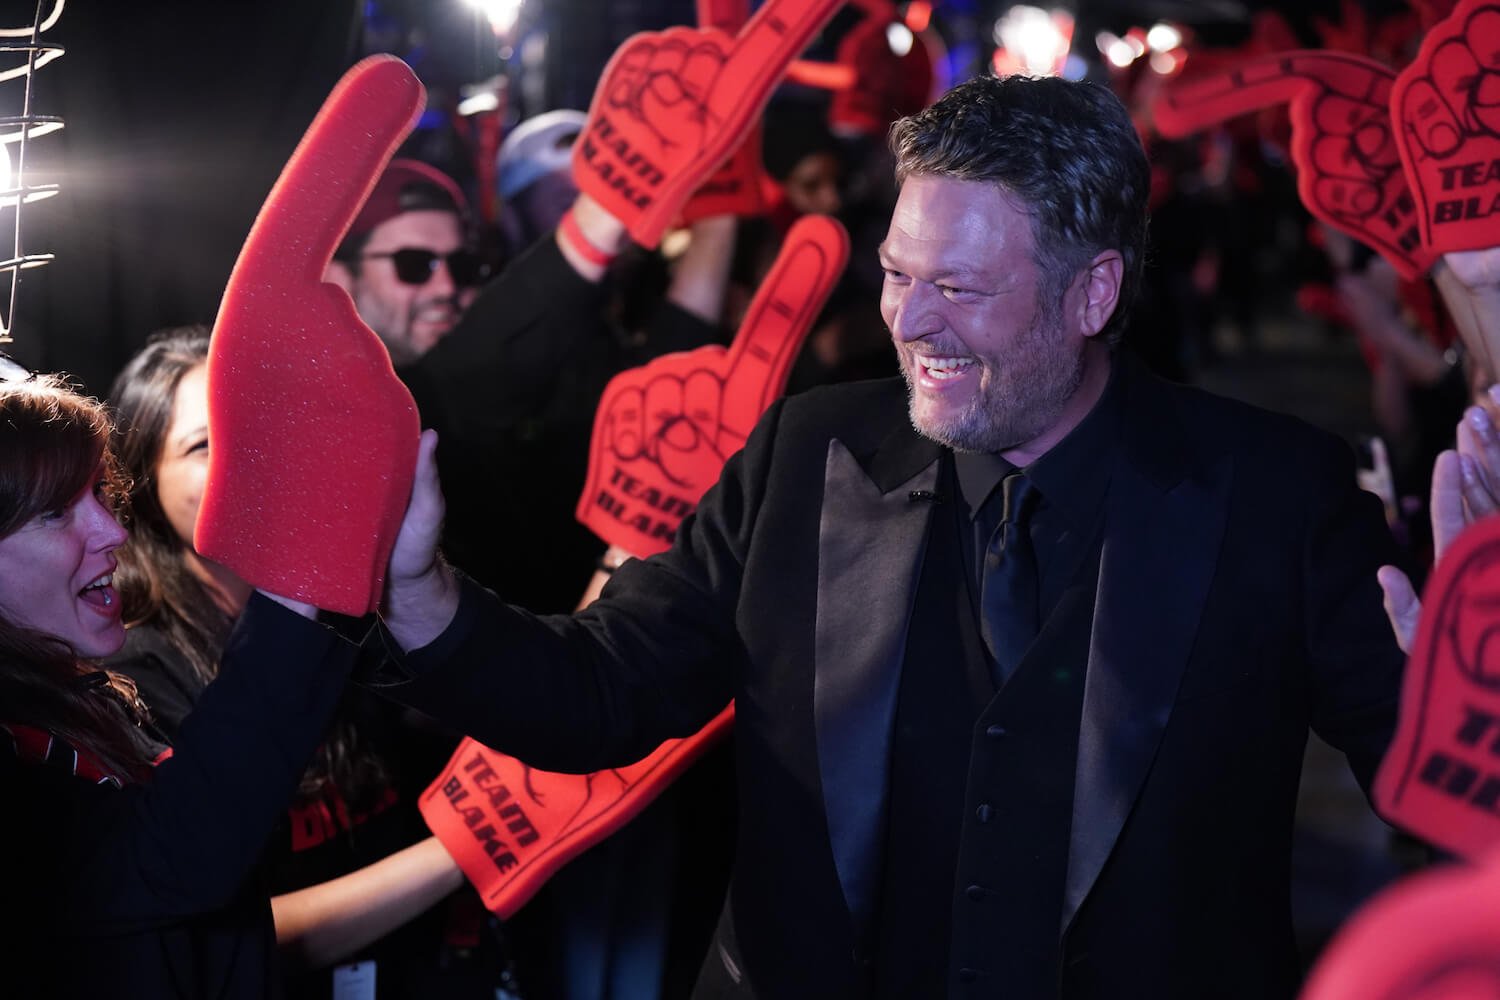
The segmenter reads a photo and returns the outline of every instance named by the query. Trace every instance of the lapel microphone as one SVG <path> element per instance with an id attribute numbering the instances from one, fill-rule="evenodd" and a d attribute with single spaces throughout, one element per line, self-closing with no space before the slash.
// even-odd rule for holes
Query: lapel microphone
<path id="1" fill-rule="evenodd" d="M 946 502 L 946 498 L 944 494 L 928 490 L 913 490 L 907 495 L 910 503 L 925 502 L 935 504 L 940 504 Z"/>

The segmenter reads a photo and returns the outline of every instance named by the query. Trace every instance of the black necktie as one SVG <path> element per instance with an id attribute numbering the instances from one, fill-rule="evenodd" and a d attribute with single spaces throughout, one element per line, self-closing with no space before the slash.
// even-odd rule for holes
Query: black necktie
<path id="1" fill-rule="evenodd" d="M 1036 635 L 1038 628 L 1037 570 L 1027 522 L 1040 496 L 1031 482 L 1019 471 L 1008 475 L 1002 480 L 1003 510 L 1001 522 L 992 533 L 984 555 L 980 601 L 982 635 L 995 661 L 995 681 L 1000 684 L 1010 677 Z"/>

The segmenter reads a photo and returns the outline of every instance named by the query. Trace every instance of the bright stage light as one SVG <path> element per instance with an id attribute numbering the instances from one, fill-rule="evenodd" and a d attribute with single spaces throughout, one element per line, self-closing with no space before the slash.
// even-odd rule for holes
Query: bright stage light
<path id="1" fill-rule="evenodd" d="M 1138 56 L 1130 43 L 1108 31 L 1100 31 L 1095 38 L 1097 48 L 1106 61 L 1116 68 L 1127 68 Z"/>
<path id="2" fill-rule="evenodd" d="M 1072 14 L 1058 9 L 1050 11 L 1027 5 L 1017 5 L 1010 8 L 994 25 L 994 39 L 1009 55 L 1004 64 L 1017 66 L 1020 71 L 1036 75 L 1055 75 L 1061 71 L 1070 48 L 1073 28 Z"/>
<path id="3" fill-rule="evenodd" d="M 462 116 L 467 116 L 497 110 L 500 106 L 499 95 L 492 91 L 485 91 L 462 99 L 457 106 L 457 113 Z"/>
<path id="4" fill-rule="evenodd" d="M 507 35 L 516 24 L 523 0 L 465 0 L 469 5 L 482 13 L 489 22 L 495 35 Z"/>
<path id="5" fill-rule="evenodd" d="M 1146 34 L 1146 44 L 1151 50 L 1158 53 L 1168 52 L 1180 46 L 1183 40 L 1181 31 L 1172 25 L 1163 22 L 1155 24 Z"/>
<path id="6" fill-rule="evenodd" d="M 915 40 L 912 31 L 904 23 L 894 22 L 887 26 L 886 32 L 887 42 L 892 53 L 898 57 L 903 57 L 910 53 Z"/>
<path id="7" fill-rule="evenodd" d="M 0 83 L 21 87 L 19 113 L 0 116 L 0 210 L 4 210 L 11 229 L 9 256 L 0 261 L 0 272 L 9 274 L 8 305 L 0 316 L 0 343 L 9 343 L 16 309 L 19 271 L 44 265 L 53 259 L 53 254 L 28 252 L 23 247 L 21 219 L 23 206 L 59 193 L 57 184 L 29 184 L 25 175 L 28 141 L 63 128 L 62 118 L 37 114 L 33 107 L 32 75 L 64 53 L 61 46 L 42 43 L 40 35 L 55 25 L 63 10 L 65 0 L 53 0 L 50 11 L 44 15 L 42 3 L 36 3 L 34 20 L 26 25 L 0 27 Z M 15 93 L 7 86 L 6 96 Z"/>

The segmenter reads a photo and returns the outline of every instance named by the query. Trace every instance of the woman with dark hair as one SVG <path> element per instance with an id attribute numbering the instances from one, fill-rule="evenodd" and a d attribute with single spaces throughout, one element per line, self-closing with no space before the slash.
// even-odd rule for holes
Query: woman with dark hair
<path id="1" fill-rule="evenodd" d="M 124 640 L 114 554 L 126 537 L 114 514 L 124 483 L 108 446 L 110 425 L 102 408 L 52 376 L 0 380 L 0 776 L 8 811 L 0 827 L 6 905 L 0 908 L 0 970 L 9 996 L 267 996 L 277 992 L 270 908 L 248 877 L 344 687 L 358 650 L 315 620 L 315 608 L 268 594 L 254 593 L 224 648 L 222 679 L 207 689 L 170 755 L 150 724 L 130 682 L 93 662 L 117 652 Z M 420 481 L 434 488 L 430 441 L 424 448 Z"/>
<path id="2" fill-rule="evenodd" d="M 376 977 L 384 992 L 429 992 L 442 945 L 442 910 L 433 906 L 463 886 L 463 876 L 438 842 L 428 834 L 414 806 L 417 791 L 399 778 L 401 758 L 390 750 L 399 731 L 391 705 L 358 688 L 350 688 L 303 776 L 287 816 L 269 842 L 263 866 L 291 996 L 328 997 L 346 977 Z M 112 445 L 130 482 L 130 538 L 120 551 L 116 582 L 127 628 L 125 649 L 110 664 L 135 681 L 158 726 L 172 739 L 216 673 L 225 640 L 251 589 L 229 569 L 197 554 L 191 538 L 207 473 L 207 327 L 193 326 L 159 331 L 119 375 L 110 395 L 117 422 Z M 445 757 L 410 776 L 425 785 Z M 328 967 L 355 959 L 363 963 L 357 969 Z"/>
<path id="3" fill-rule="evenodd" d="M 157 650 L 170 650 L 173 669 L 146 673 L 136 679 L 158 725 L 174 733 L 218 668 L 218 654 L 251 589 L 227 568 L 197 555 L 190 543 L 196 508 L 207 472 L 206 371 L 209 330 L 201 325 L 162 330 L 115 380 L 109 399 L 117 421 L 110 445 L 130 480 L 130 538 L 121 551 L 116 579 L 128 632 L 124 657 L 155 656 Z M 177 417 L 179 393 L 184 405 L 197 404 Z"/>

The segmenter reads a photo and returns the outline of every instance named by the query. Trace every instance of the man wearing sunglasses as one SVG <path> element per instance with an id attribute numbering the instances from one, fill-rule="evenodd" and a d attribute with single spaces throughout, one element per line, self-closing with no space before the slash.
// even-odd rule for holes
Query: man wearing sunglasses
<path id="1" fill-rule="evenodd" d="M 348 290 L 362 319 L 383 341 L 397 365 L 408 363 L 423 355 L 458 323 L 488 276 L 488 263 L 469 245 L 467 204 L 457 184 L 441 172 L 416 160 L 393 160 L 372 192 L 329 265 L 324 278 Z"/>

